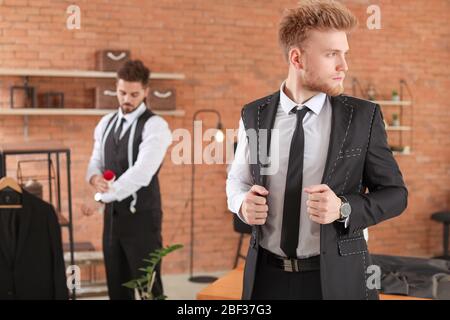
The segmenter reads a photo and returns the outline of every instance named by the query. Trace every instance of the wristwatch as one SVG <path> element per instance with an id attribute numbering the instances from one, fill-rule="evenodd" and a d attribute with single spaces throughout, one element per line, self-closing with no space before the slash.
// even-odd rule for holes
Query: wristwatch
<path id="1" fill-rule="evenodd" d="M 94 195 L 94 200 L 98 202 L 101 202 L 102 198 L 102 194 L 98 192 Z"/>
<path id="2" fill-rule="evenodd" d="M 343 196 L 339 196 L 340 200 L 341 198 L 342 203 L 339 210 L 340 210 L 340 221 L 344 221 L 350 216 L 351 212 L 351 208 L 350 204 L 347 199 Z"/>

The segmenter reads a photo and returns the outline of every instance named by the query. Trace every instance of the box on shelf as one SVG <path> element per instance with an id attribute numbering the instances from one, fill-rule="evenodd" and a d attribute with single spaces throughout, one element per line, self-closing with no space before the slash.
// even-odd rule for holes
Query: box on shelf
<path id="1" fill-rule="evenodd" d="M 147 99 L 147 106 L 153 110 L 176 110 L 176 91 L 174 88 L 154 87 L 151 86 L 149 92 Z"/>
<path id="2" fill-rule="evenodd" d="M 38 107 L 43 108 L 64 108 L 64 99 L 65 97 L 64 92 L 56 91 L 47 91 L 49 92 L 45 92 L 38 94 Z"/>
<path id="3" fill-rule="evenodd" d="M 118 107 L 119 103 L 117 97 L 116 89 L 115 86 L 102 85 L 95 87 L 95 108 L 98 109 L 115 109 Z"/>
<path id="4" fill-rule="evenodd" d="M 100 50 L 102 51 L 97 51 L 96 56 L 96 69 L 100 71 L 112 72 L 116 72 L 124 63 L 130 59 L 130 50 Z"/>

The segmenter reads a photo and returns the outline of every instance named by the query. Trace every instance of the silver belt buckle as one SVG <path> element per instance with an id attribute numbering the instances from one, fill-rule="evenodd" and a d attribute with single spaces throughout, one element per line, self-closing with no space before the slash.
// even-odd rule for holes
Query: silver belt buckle
<path id="1" fill-rule="evenodd" d="M 296 260 L 294 259 L 283 259 L 283 267 L 284 271 L 291 272 L 299 272 L 299 267 Z"/>

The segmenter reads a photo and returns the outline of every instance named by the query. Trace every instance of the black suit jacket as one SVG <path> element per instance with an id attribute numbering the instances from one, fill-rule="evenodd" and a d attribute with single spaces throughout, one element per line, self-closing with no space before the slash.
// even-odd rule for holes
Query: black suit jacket
<path id="1" fill-rule="evenodd" d="M 322 292 L 324 299 L 378 299 L 378 291 L 367 285 L 368 277 L 374 272 L 369 268 L 371 260 L 363 234 L 363 229 L 401 214 L 407 206 L 408 193 L 398 166 L 388 145 L 382 114 L 378 104 L 348 96 L 341 95 L 336 97 L 331 97 L 332 111 L 332 121 L 329 148 L 322 183 L 327 185 L 338 195 L 344 195 L 350 203 L 352 211 L 348 228 L 345 228 L 343 223 L 337 222 L 320 226 L 321 236 L 320 243 L 321 253 L 320 257 Z M 242 118 L 246 130 L 272 129 L 279 102 L 280 91 L 248 104 L 242 109 Z M 259 240 L 260 228 L 254 225 L 245 267 L 243 299 L 251 299 L 259 250 Z M 265 159 L 259 159 L 258 163 L 250 165 L 255 183 L 266 186 L 265 176 L 260 174 Z M 270 131 L 267 145 L 262 149 L 260 140 L 256 143 L 259 150 L 270 150 Z M 249 135 L 249 143 L 255 140 Z"/>
<path id="2" fill-rule="evenodd" d="M 13 261 L 9 261 L 7 253 L 4 247 L 0 242 L 0 300 L 11 299 L 68 299 L 68 292 L 66 281 L 60 226 L 55 212 L 52 206 L 24 190 L 22 197 L 23 208 L 14 214 L 20 214 L 20 221 L 16 252 Z"/>

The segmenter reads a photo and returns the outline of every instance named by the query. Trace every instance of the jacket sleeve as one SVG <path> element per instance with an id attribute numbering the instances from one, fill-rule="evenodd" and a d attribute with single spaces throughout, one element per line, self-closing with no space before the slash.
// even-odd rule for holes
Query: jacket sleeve
<path id="1" fill-rule="evenodd" d="M 54 299 L 59 300 L 68 300 L 68 290 L 66 280 L 66 274 L 63 253 L 62 241 L 61 234 L 61 228 L 55 211 L 53 207 L 49 205 L 49 217 L 48 221 L 49 225 L 49 233 L 53 259 L 52 263 L 53 271 L 53 285 Z"/>
<path id="2" fill-rule="evenodd" d="M 369 193 L 362 194 L 358 193 L 345 195 L 351 206 L 352 210 L 350 217 L 348 233 L 352 234 L 358 232 L 363 229 L 399 215 L 406 209 L 407 203 L 408 191 L 397 163 L 387 142 L 387 136 L 383 121 L 383 117 L 379 105 L 376 105 L 372 122 L 372 126 L 365 160 L 362 184 L 368 188 Z"/>

